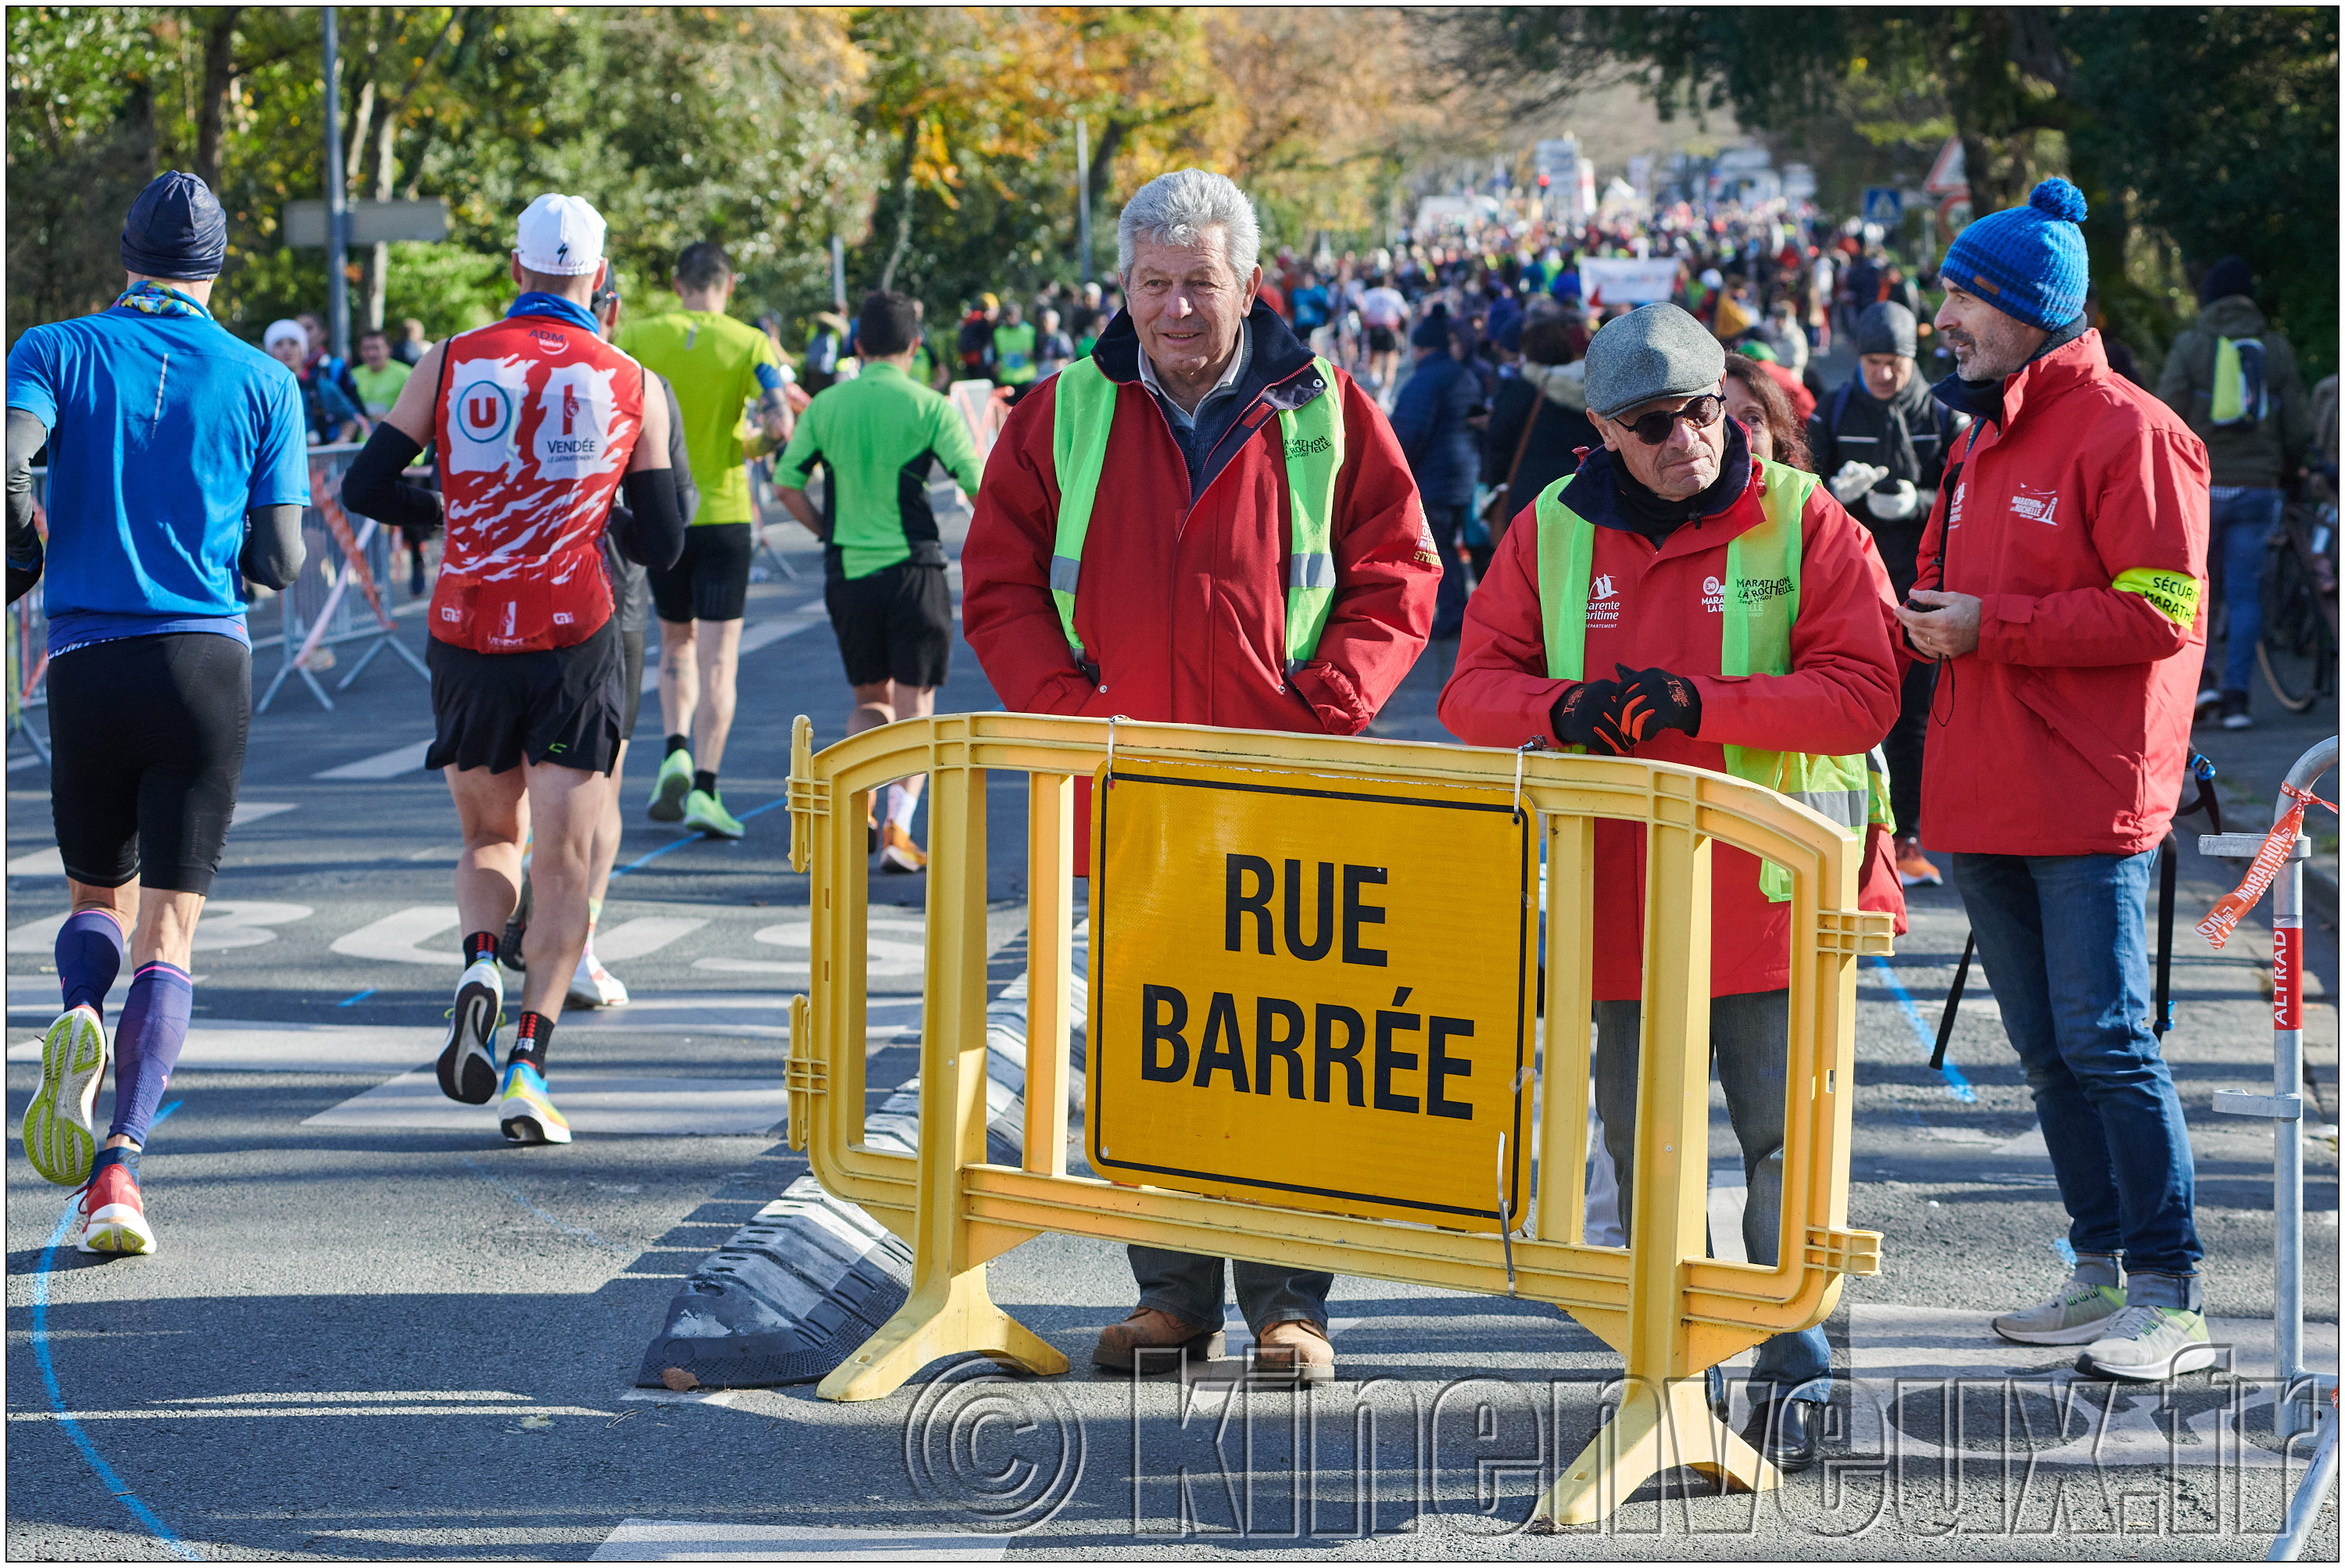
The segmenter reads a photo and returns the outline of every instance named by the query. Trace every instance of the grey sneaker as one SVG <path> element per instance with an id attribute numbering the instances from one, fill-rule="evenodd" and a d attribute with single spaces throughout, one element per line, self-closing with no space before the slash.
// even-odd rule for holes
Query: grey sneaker
<path id="1" fill-rule="evenodd" d="M 2082 1345 L 2099 1339 L 2114 1319 L 2125 1308 L 2125 1294 L 2120 1288 L 2089 1285 L 2071 1279 L 2053 1298 L 2034 1308 L 1992 1319 L 1991 1326 L 1999 1336 L 2015 1342 L 2032 1345 Z"/>
<path id="2" fill-rule="evenodd" d="M 2129 1380 L 2162 1380 L 2215 1365 L 2218 1351 L 2209 1341 L 2204 1314 L 2174 1308 L 2140 1305 L 2129 1306 L 2106 1323 L 2104 1333 L 2089 1344 L 2079 1358 L 2079 1369 L 2104 1377 Z"/>

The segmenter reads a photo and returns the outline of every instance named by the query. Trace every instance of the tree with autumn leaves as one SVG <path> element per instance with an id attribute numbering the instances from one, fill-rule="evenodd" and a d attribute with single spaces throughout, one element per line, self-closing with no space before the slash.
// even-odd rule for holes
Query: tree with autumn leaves
<path id="1" fill-rule="evenodd" d="M 655 307 L 676 250 L 695 239 L 721 239 L 742 271 L 741 311 L 775 310 L 794 326 L 829 301 L 829 239 L 845 242 L 850 294 L 885 281 L 927 298 L 936 321 L 968 297 L 1076 279 L 1075 127 L 1089 137 L 1096 272 L 1110 272 L 1119 197 L 1162 170 L 1193 163 L 1230 172 L 1257 194 L 1268 243 L 1373 243 L 1407 168 L 1429 151 L 1480 150 L 1486 134 L 1447 109 L 1400 12 L 1112 8 L 600 9 L 465 6 L 339 10 L 345 189 L 353 199 L 435 196 L 450 204 L 448 241 L 378 247 L 351 255 L 354 321 L 420 318 L 433 336 L 490 318 L 511 291 L 503 263 L 513 213 L 544 188 L 584 194 L 610 219 L 612 256 L 634 308 Z M 324 300 L 324 253 L 283 243 L 283 204 L 324 193 L 320 13 L 313 9 L 17 7 L 8 12 L 8 332 L 103 305 L 119 283 L 115 239 L 130 196 L 159 168 L 193 168 L 216 185 L 230 219 L 230 262 L 215 306 L 239 331 Z"/>

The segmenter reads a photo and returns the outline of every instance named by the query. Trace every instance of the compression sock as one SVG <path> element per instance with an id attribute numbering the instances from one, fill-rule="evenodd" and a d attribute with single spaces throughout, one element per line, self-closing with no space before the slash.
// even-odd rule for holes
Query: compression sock
<path id="1" fill-rule="evenodd" d="M 683 734 L 669 734 L 665 738 L 665 749 L 664 755 L 669 755 L 688 749 L 688 737 Z"/>
<path id="2" fill-rule="evenodd" d="M 118 974 L 125 951 L 124 929 L 112 915 L 101 910 L 87 910 L 71 915 L 60 928 L 56 941 L 55 954 L 65 1011 L 86 1003 L 103 1016 L 106 998 Z"/>
<path id="3" fill-rule="evenodd" d="M 494 932 L 476 932 L 464 938 L 463 952 L 467 967 L 483 957 L 494 958 L 498 945 L 498 937 Z"/>
<path id="4" fill-rule="evenodd" d="M 695 772 L 693 779 L 693 787 L 695 790 L 705 792 L 714 797 L 717 791 L 717 775 L 714 770 L 701 769 Z"/>
<path id="5" fill-rule="evenodd" d="M 914 777 L 891 783 L 888 790 L 888 820 L 909 834 L 919 799 L 923 778 Z"/>
<path id="6" fill-rule="evenodd" d="M 123 1135 L 142 1145 L 147 1140 L 159 1101 L 183 1048 L 192 1012 L 193 983 L 186 971 L 157 960 L 137 969 L 121 1013 L 116 1037 L 116 1093 L 109 1136 Z"/>
<path id="7" fill-rule="evenodd" d="M 588 901 L 590 942 L 593 930 L 599 922 L 599 918 L 604 900 L 591 897 Z"/>
<path id="8" fill-rule="evenodd" d="M 539 1013 L 525 1011 L 521 1013 L 513 1044 L 507 1060 L 508 1068 L 517 1063 L 527 1062 L 543 1078 L 546 1069 L 546 1056 L 555 1024 Z"/>

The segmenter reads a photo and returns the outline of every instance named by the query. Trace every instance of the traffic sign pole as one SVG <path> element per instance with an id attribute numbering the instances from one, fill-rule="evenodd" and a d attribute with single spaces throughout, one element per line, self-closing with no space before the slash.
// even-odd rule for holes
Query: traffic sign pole
<path id="1" fill-rule="evenodd" d="M 349 357 L 349 305 L 346 270 L 348 233 L 340 117 L 340 80 L 336 9 L 330 6 L 323 8 L 323 47 L 325 153 L 324 188 L 328 217 L 327 252 L 330 351 L 346 361 Z"/>

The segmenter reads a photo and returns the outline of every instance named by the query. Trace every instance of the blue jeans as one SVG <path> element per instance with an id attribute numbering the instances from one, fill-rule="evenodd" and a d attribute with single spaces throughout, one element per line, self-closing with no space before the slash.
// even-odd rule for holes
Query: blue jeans
<path id="1" fill-rule="evenodd" d="M 1194 1326 L 1218 1329 L 1224 1320 L 1223 1303 L 1223 1257 L 1132 1245 L 1128 1247 L 1129 1260 L 1141 1294 L 1137 1306 L 1161 1310 Z M 1335 1277 L 1330 1273 L 1298 1271 L 1281 1267 L 1239 1261 L 1231 1265 L 1238 1304 L 1251 1331 L 1258 1338 L 1270 1325 L 1283 1321 L 1309 1321 L 1325 1329 L 1328 1318 L 1325 1302 Z"/>
<path id="2" fill-rule="evenodd" d="M 1788 992 L 1782 990 L 1711 998 L 1711 1054 L 1743 1160 L 1748 1192 L 1741 1222 L 1746 1257 L 1751 1263 L 1771 1267 L 1777 1261 L 1782 1187 L 1789 1032 Z M 1615 1001 L 1595 1003 L 1598 1039 L 1594 1074 L 1598 1108 L 1619 1184 L 1619 1212 L 1633 1240 L 1633 1190 L 1641 1007 L 1639 1002 Z M 1829 1341 L 1822 1326 L 1772 1336 L 1761 1343 L 1746 1387 L 1753 1404 L 1778 1399 L 1827 1403 L 1832 1393 Z"/>
<path id="3" fill-rule="evenodd" d="M 2256 668 L 2255 648 L 2261 631 L 2260 593 L 2268 541 L 2281 522 L 2284 493 L 2277 488 L 2218 486 L 2210 490 L 2210 553 L 2220 554 L 2228 617 L 2220 690 L 2247 693 Z"/>
<path id="4" fill-rule="evenodd" d="M 1952 868 L 2012 1044 L 2020 1057 L 2071 1226 L 2067 1239 L 2076 1253 L 2124 1254 L 2126 1269 L 2192 1282 L 2202 1253 L 2193 1220 L 2194 1165 L 2178 1097 L 2148 1021 L 2154 1000 L 2146 936 L 2145 899 L 2156 850 L 2127 856 L 2028 857 L 1956 853 Z"/>
<path id="5" fill-rule="evenodd" d="M 1470 506 L 1426 506 L 1423 510 L 1442 565 L 1431 636 L 1443 639 L 1459 636 L 1467 596 L 1464 579 L 1465 569 L 1458 554 L 1458 541 L 1471 510 Z"/>

